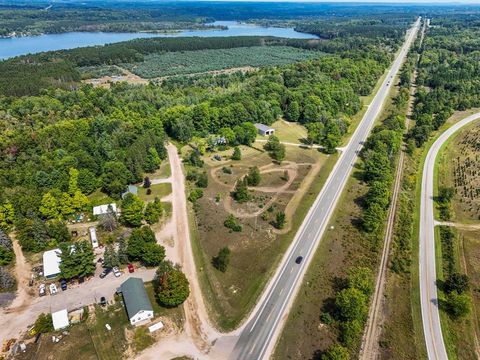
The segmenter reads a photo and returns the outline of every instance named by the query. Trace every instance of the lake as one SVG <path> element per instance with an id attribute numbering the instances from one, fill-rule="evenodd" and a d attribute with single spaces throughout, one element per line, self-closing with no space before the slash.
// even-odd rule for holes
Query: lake
<path id="1" fill-rule="evenodd" d="M 318 38 L 317 36 L 310 34 L 298 32 L 291 28 L 265 27 L 252 24 L 246 24 L 233 21 L 217 21 L 208 25 L 228 26 L 228 30 L 188 30 L 171 33 L 118 33 L 96 32 L 71 32 L 60 34 L 48 34 L 36 36 L 31 36 L 8 38 L 4 38 L 0 39 L 0 59 L 5 59 L 21 55 L 40 52 L 106 44 L 130 40 L 138 38 L 165 37 L 217 37 L 240 36 L 271 36 L 287 38 L 310 39 Z"/>

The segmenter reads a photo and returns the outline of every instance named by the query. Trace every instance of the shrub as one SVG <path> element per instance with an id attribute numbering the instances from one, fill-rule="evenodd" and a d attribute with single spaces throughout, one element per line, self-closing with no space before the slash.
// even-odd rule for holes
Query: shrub
<path id="1" fill-rule="evenodd" d="M 224 226 L 232 230 L 233 231 L 238 232 L 242 231 L 242 227 L 241 225 L 237 223 L 237 219 L 233 216 L 235 215 L 230 214 L 224 222 Z"/>
<path id="2" fill-rule="evenodd" d="M 175 307 L 181 305 L 186 300 L 189 295 L 189 283 L 185 275 L 178 267 L 174 266 L 169 262 L 164 261 L 160 265 L 156 273 L 156 277 L 154 283 L 158 302 L 163 306 L 168 307 Z"/>
<path id="3" fill-rule="evenodd" d="M 231 157 L 232 160 L 236 160 L 237 161 L 241 160 L 241 153 L 240 148 L 236 146 L 237 147 L 234 147 L 233 153 Z"/>
<path id="4" fill-rule="evenodd" d="M 250 196 L 248 192 L 247 182 L 245 178 L 243 179 L 238 179 L 236 183 L 235 188 L 232 194 L 234 199 L 239 203 L 243 203 L 248 201 L 250 200 Z"/>
<path id="5" fill-rule="evenodd" d="M 276 213 L 274 225 L 277 229 L 283 229 L 286 223 L 286 216 L 284 212 L 282 211 Z"/>
<path id="6" fill-rule="evenodd" d="M 37 334 L 38 333 L 48 333 L 53 331 L 54 330 L 53 325 L 52 318 L 51 314 L 45 314 L 43 313 L 39 315 L 34 324 L 34 328 Z"/>
<path id="7" fill-rule="evenodd" d="M 212 265 L 217 269 L 222 272 L 226 271 L 230 261 L 230 250 L 228 247 L 224 247 L 219 250 L 218 255 L 212 258 Z"/>
<path id="8" fill-rule="evenodd" d="M 195 189 L 190 192 L 188 199 L 190 202 L 194 203 L 199 199 L 203 197 L 203 190 L 199 189 Z"/>
<path id="9" fill-rule="evenodd" d="M 248 185 L 251 186 L 258 186 L 261 180 L 261 175 L 259 170 L 257 166 L 255 166 L 251 168 L 249 172 L 246 176 L 246 180 Z"/>

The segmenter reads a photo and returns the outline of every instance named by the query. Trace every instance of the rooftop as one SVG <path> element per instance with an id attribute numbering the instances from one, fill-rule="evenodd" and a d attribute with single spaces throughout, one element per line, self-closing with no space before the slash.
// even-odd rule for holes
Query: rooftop
<path id="1" fill-rule="evenodd" d="M 65 309 L 52 313 L 52 321 L 54 329 L 57 330 L 65 328 L 69 326 L 69 322 L 67 309 Z"/>
<path id="2" fill-rule="evenodd" d="M 48 277 L 56 275 L 60 273 L 60 269 L 59 266 L 61 262 L 60 256 L 61 252 L 61 250 L 57 248 L 58 249 L 48 250 L 50 251 L 45 251 L 43 255 L 43 267 L 44 277 Z"/>
<path id="3" fill-rule="evenodd" d="M 149 299 L 142 279 L 134 277 L 129 278 L 129 279 L 122 283 L 120 288 L 124 299 L 125 305 L 129 318 L 131 318 L 137 314 L 141 310 L 153 311 L 153 309 Z"/>
<path id="4" fill-rule="evenodd" d="M 255 123 L 254 126 L 259 130 L 265 131 L 270 130 L 274 130 L 274 129 L 266 125 L 259 123 Z"/>
<path id="5" fill-rule="evenodd" d="M 117 210 L 115 202 L 110 204 L 106 204 L 98 206 L 93 207 L 93 215 L 99 215 L 106 214 L 108 211 L 108 207 L 111 206 L 114 213 L 116 213 Z"/>

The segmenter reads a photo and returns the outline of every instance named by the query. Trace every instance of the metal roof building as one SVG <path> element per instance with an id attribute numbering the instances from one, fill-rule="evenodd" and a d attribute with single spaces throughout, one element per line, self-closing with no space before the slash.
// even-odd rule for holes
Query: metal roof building
<path id="1" fill-rule="evenodd" d="M 259 123 L 255 123 L 254 125 L 257 129 L 259 134 L 263 136 L 269 136 L 273 134 L 274 134 L 275 131 L 276 130 L 266 125 Z"/>
<path id="2" fill-rule="evenodd" d="M 153 309 L 144 285 L 143 280 L 139 278 L 132 277 L 121 284 L 120 289 L 123 297 L 129 320 L 132 325 L 137 325 L 149 321 L 153 318 Z"/>
<path id="3" fill-rule="evenodd" d="M 59 330 L 65 328 L 69 326 L 69 322 L 67 308 L 63 310 L 58 311 L 52 313 L 52 321 L 54 329 L 55 330 Z"/>
<path id="4" fill-rule="evenodd" d="M 102 215 L 108 213 L 108 207 L 111 206 L 114 213 L 118 212 L 117 211 L 116 204 L 114 203 L 110 203 L 112 204 L 106 204 L 98 206 L 93 207 L 93 215 Z"/>
<path id="5" fill-rule="evenodd" d="M 60 274 L 60 270 L 59 266 L 61 262 L 60 255 L 62 252 L 59 248 L 43 252 L 43 273 L 46 278 L 52 278 Z"/>

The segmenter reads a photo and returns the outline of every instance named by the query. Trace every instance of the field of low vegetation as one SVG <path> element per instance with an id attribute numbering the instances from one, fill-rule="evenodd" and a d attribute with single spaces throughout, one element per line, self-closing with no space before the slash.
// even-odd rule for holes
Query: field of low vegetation
<path id="1" fill-rule="evenodd" d="M 272 160 L 272 153 L 264 150 L 265 143 L 255 143 L 252 147 L 242 146 L 232 149 L 219 150 L 214 153 L 207 153 L 201 157 L 202 162 L 189 160 L 189 147 L 183 150 L 186 158 L 187 174 L 190 189 L 189 196 L 194 214 L 195 237 L 194 242 L 201 279 L 205 286 L 207 296 L 215 321 L 223 328 L 230 329 L 236 326 L 253 306 L 264 285 L 295 233 L 336 159 L 336 155 L 324 155 L 316 149 L 293 147 L 287 147 L 284 151 L 284 158 L 280 161 Z M 299 132 L 299 125 L 291 124 L 294 134 Z"/>
<path id="2" fill-rule="evenodd" d="M 275 65 L 281 65 L 320 57 L 322 53 L 315 51 L 307 50 L 286 46 L 257 46 L 253 47 L 243 47 L 227 49 L 212 49 L 178 52 L 169 52 L 153 54 L 145 56 L 143 62 L 121 64 L 121 66 L 144 78 L 153 78 L 167 76 L 192 74 L 224 69 L 244 67 L 259 67 Z"/>

